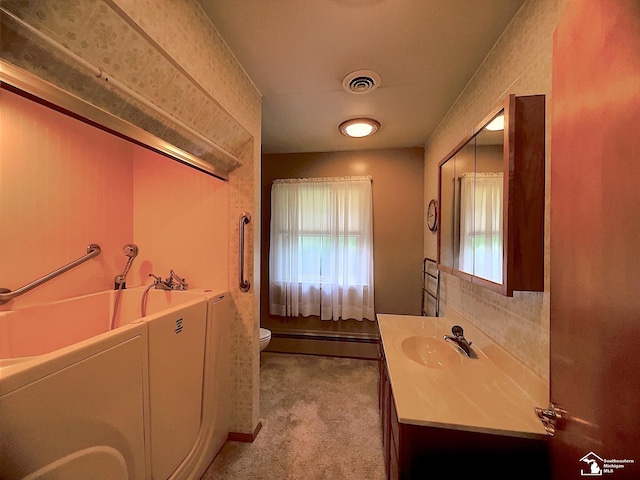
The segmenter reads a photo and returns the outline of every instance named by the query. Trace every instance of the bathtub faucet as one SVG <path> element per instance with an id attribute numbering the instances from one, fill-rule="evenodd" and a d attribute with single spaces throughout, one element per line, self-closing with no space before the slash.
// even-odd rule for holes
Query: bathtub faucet
<path id="1" fill-rule="evenodd" d="M 460 325 L 454 325 L 452 328 L 452 332 L 454 336 L 444 335 L 444 341 L 451 341 L 457 344 L 458 347 L 464 352 L 466 356 L 474 358 L 475 354 L 471 348 L 472 342 L 469 342 L 465 339 L 463 329 Z"/>
<path id="2" fill-rule="evenodd" d="M 125 268 L 122 274 L 116 276 L 114 280 L 114 289 L 118 290 L 126 288 L 126 277 L 136 256 L 138 255 L 138 247 L 134 244 L 126 244 L 123 248 L 123 252 L 128 258 Z"/>
<path id="3" fill-rule="evenodd" d="M 152 273 L 150 273 L 149 276 L 154 278 L 154 282 L 152 286 L 156 289 L 167 290 L 171 290 L 171 289 L 170 285 L 160 277 L 156 276 Z"/>
<path id="4" fill-rule="evenodd" d="M 151 273 L 148 275 L 154 278 L 154 283 L 153 285 L 155 289 L 168 290 L 187 290 L 188 284 L 185 280 L 185 278 L 180 277 L 176 274 L 175 274 L 174 270 L 170 270 L 170 276 L 164 280 L 160 277 L 158 277 Z"/>
<path id="5" fill-rule="evenodd" d="M 171 268 L 170 273 L 169 281 L 172 288 L 172 289 L 177 290 L 186 290 L 188 286 L 188 283 L 186 283 L 186 279 L 182 277 L 180 277 L 175 273 L 173 269 L 172 270 Z"/>

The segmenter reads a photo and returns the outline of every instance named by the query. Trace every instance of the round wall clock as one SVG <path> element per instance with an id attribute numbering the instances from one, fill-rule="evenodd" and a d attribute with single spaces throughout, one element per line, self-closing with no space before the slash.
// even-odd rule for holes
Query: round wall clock
<path id="1" fill-rule="evenodd" d="M 427 225 L 430 231 L 435 232 L 437 229 L 438 221 L 437 223 L 438 217 L 438 205 L 436 200 L 432 199 L 428 204 L 427 213 Z"/>

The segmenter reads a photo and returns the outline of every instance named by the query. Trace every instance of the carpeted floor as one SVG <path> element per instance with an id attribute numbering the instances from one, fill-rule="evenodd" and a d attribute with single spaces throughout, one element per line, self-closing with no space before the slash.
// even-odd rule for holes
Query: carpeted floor
<path id="1" fill-rule="evenodd" d="M 377 362 L 369 360 L 263 352 L 261 362 L 261 411 L 262 429 L 253 443 L 227 442 L 200 480 L 228 479 L 239 480 L 279 480 L 283 479 L 298 480 L 383 480 L 385 475 L 377 397 Z"/>

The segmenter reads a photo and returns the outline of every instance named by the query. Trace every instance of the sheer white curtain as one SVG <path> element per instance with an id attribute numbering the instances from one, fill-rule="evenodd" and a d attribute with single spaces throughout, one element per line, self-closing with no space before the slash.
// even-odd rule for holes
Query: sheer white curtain
<path id="1" fill-rule="evenodd" d="M 316 315 L 325 320 L 338 319 L 374 320 L 372 205 L 371 177 L 339 177 L 332 178 L 290 179 L 273 181 L 271 199 L 271 226 L 269 268 L 269 284 L 270 314 L 283 316 Z"/>
<path id="2" fill-rule="evenodd" d="M 468 173 L 461 176 L 460 206 L 461 234 L 459 261 L 459 270 L 502 284 L 503 220 L 503 173 Z"/>

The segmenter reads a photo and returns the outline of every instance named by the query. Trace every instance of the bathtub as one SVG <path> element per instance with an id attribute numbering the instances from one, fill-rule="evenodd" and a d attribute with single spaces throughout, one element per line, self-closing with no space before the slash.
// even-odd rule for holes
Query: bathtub
<path id="1" fill-rule="evenodd" d="M 230 299 L 228 293 L 208 291 L 147 291 L 146 316 L 141 317 L 141 304 L 145 288 L 123 290 L 114 330 L 110 329 L 115 292 L 109 291 L 0 313 L 0 478 L 9 480 L 21 478 L 108 479 L 172 479 L 194 478 L 206 468 L 226 439 L 229 415 L 228 392 Z"/>

